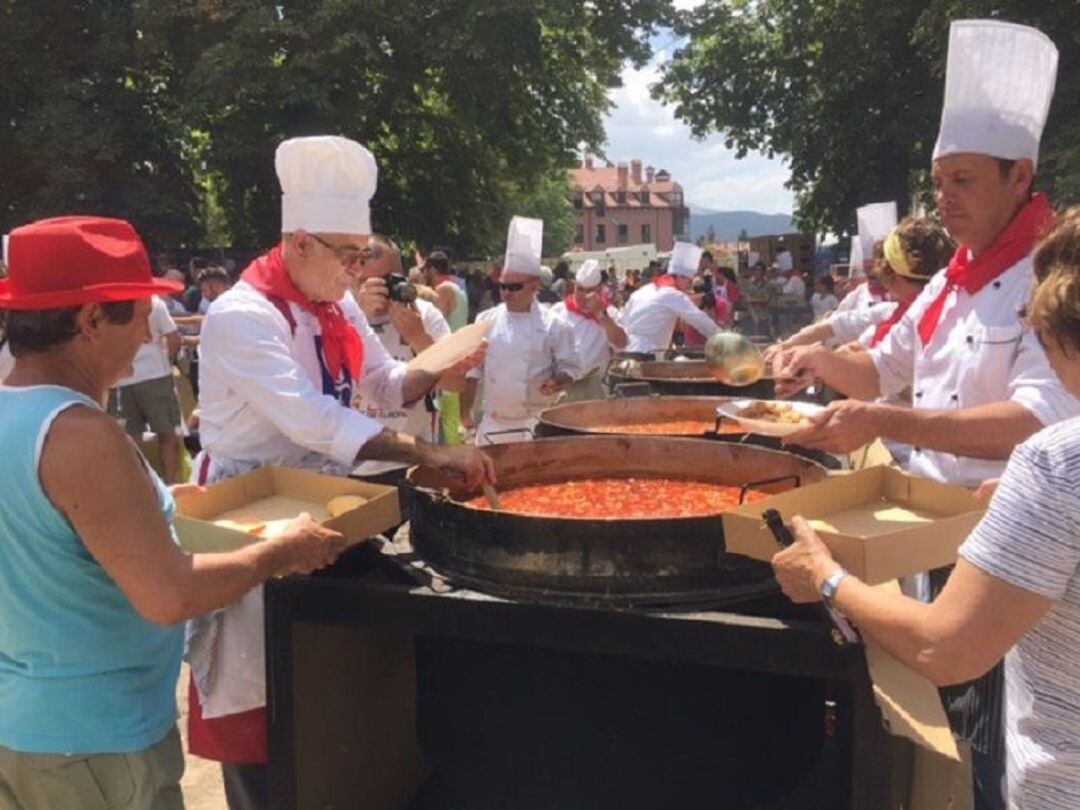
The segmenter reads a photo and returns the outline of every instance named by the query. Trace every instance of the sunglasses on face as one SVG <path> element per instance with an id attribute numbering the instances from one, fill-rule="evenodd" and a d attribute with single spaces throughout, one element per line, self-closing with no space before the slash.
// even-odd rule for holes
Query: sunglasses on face
<path id="1" fill-rule="evenodd" d="M 498 285 L 502 291 L 513 292 L 521 291 L 525 286 L 524 282 L 507 283 L 499 282 Z"/>

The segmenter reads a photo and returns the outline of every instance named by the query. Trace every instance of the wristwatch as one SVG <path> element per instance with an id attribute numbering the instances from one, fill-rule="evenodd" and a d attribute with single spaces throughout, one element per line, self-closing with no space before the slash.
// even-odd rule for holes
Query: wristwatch
<path id="1" fill-rule="evenodd" d="M 822 583 L 820 594 L 825 604 L 830 608 L 834 607 L 833 603 L 840 583 L 849 576 L 849 572 L 841 567 L 835 571 Z"/>

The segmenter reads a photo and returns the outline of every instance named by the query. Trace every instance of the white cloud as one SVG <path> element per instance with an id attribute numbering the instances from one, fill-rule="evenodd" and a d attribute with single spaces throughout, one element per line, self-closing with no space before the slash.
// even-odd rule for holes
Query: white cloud
<path id="1" fill-rule="evenodd" d="M 692 137 L 688 126 L 676 120 L 671 109 L 650 98 L 649 88 L 659 77 L 658 65 L 667 55 L 662 51 L 641 70 L 626 69 L 622 74 L 623 86 L 613 91 L 611 97 L 615 105 L 606 122 L 607 156 L 611 161 L 627 161 L 640 157 L 646 165 L 667 169 L 675 180 L 683 185 L 688 202 L 695 207 L 719 210 L 754 210 L 766 213 L 790 213 L 793 208 L 793 194 L 782 185 L 790 176 L 782 162 L 754 152 L 741 160 L 736 160 L 733 151 L 725 148 L 722 135 L 713 135 L 699 142 Z M 687 8 L 697 4 L 698 0 L 676 0 L 677 7 Z"/>

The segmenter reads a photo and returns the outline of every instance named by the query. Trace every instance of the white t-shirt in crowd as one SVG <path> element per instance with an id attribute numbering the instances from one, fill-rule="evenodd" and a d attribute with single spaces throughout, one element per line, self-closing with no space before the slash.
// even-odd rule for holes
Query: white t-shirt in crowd
<path id="1" fill-rule="evenodd" d="M 784 285 L 781 292 L 786 295 L 805 297 L 806 291 L 806 287 L 805 283 L 801 277 L 797 275 L 792 275 Z"/>
<path id="2" fill-rule="evenodd" d="M 138 351 L 133 362 L 133 375 L 117 383 L 117 388 L 171 375 L 172 370 L 164 337 L 177 331 L 177 327 L 169 314 L 166 304 L 157 296 L 153 296 L 149 323 L 151 337 L 149 342 L 142 345 Z"/>
<path id="3" fill-rule="evenodd" d="M 1008 807 L 1029 810 L 1072 810 L 1080 793 L 1080 532 L 1080 498 L 1076 486 L 1080 478 L 1080 417 L 1044 429 L 1015 449 L 987 513 L 961 548 L 960 556 L 989 575 L 1054 601 L 1052 608 L 1005 655 L 1005 713 Z"/>
<path id="4" fill-rule="evenodd" d="M 0 349 L 0 383 L 2 383 L 14 368 L 14 359 L 6 342 Z"/>
<path id="5" fill-rule="evenodd" d="M 836 296 L 830 293 L 823 294 L 815 292 L 811 295 L 810 304 L 815 321 L 819 320 L 825 315 L 837 307 L 838 303 Z"/>

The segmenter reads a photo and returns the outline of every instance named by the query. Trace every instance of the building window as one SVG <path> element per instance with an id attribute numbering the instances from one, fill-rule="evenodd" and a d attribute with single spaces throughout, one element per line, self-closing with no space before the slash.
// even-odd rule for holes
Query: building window
<path id="1" fill-rule="evenodd" d="M 681 192 L 674 192 L 670 195 L 669 199 L 672 204 L 678 206 L 682 205 L 683 198 Z"/>
<path id="2" fill-rule="evenodd" d="M 641 227 L 641 241 L 644 245 L 652 242 L 651 228 L 651 224 L 643 224 Z"/>
<path id="3" fill-rule="evenodd" d="M 673 231 L 676 236 L 684 236 L 684 218 L 681 210 L 677 208 L 673 218 Z"/>
<path id="4" fill-rule="evenodd" d="M 596 224 L 595 243 L 606 243 L 606 229 L 604 224 Z"/>
<path id="5" fill-rule="evenodd" d="M 584 243 L 584 225 L 577 225 L 575 233 L 575 243 L 580 244 Z"/>
<path id="6" fill-rule="evenodd" d="M 583 199 L 583 194 L 581 191 L 577 191 L 574 196 L 573 205 L 575 209 L 582 209 L 584 204 Z"/>
<path id="7" fill-rule="evenodd" d="M 629 241 L 628 225 L 624 224 L 617 224 L 617 234 L 618 244 L 627 244 Z"/>
<path id="8" fill-rule="evenodd" d="M 594 192 L 592 197 L 594 205 L 595 215 L 602 218 L 606 212 L 606 207 L 605 194 L 602 192 Z"/>
<path id="9" fill-rule="evenodd" d="M 642 204 L 647 205 L 651 202 L 650 201 L 649 190 L 639 191 L 638 198 Z"/>

